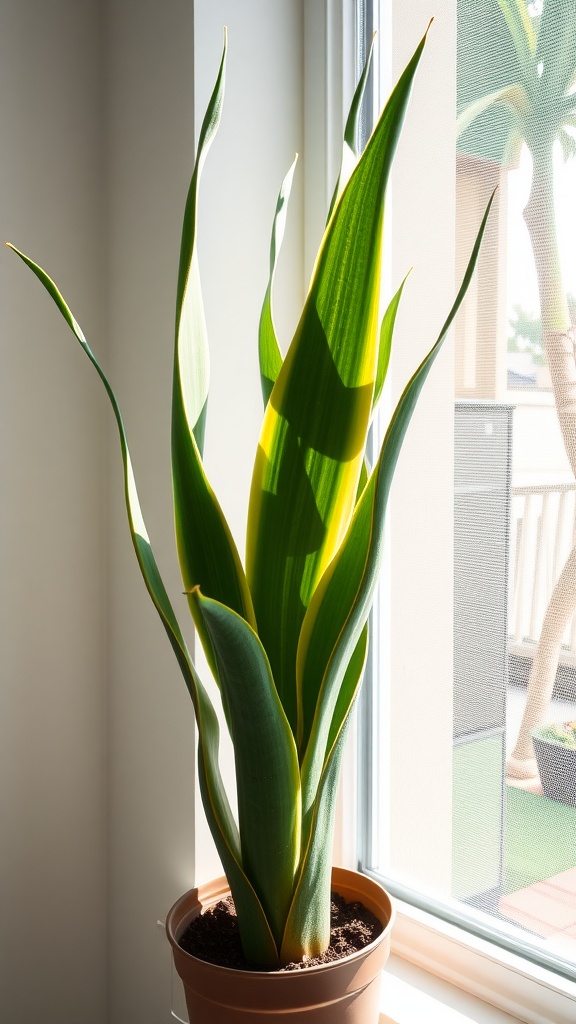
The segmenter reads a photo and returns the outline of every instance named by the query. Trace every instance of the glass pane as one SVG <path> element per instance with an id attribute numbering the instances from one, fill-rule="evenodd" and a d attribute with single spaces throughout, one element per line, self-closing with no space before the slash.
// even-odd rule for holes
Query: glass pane
<path id="1" fill-rule="evenodd" d="M 502 0 L 458 0 L 457 71 L 458 138 L 456 156 L 456 280 L 459 285 L 487 199 L 495 186 L 499 186 L 475 281 L 467 296 L 455 331 L 454 540 L 454 661 L 451 805 L 451 836 L 440 855 L 449 866 L 442 885 L 410 869 L 376 837 L 372 857 L 379 871 L 414 889 L 563 961 L 566 970 L 576 969 L 576 397 L 576 368 L 572 323 L 576 310 L 576 8 L 571 0 L 519 4 Z M 395 760 L 392 754 L 389 786 L 395 790 Z M 383 800 L 383 775 L 374 800 Z M 405 815 L 421 813 L 415 805 Z"/>

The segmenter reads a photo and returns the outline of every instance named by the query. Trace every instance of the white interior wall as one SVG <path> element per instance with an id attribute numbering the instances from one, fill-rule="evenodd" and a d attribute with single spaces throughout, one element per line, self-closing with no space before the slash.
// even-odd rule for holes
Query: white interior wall
<path id="1" fill-rule="evenodd" d="M 170 473 L 170 401 L 174 306 L 182 211 L 193 157 L 194 132 L 193 9 L 188 0 L 167 0 L 163 3 L 116 0 L 108 6 L 106 33 L 105 119 L 106 127 L 106 245 L 104 267 L 110 335 L 110 371 L 124 415 L 143 512 L 159 566 L 178 611 L 182 587 L 174 555 Z M 157 926 L 178 893 L 194 878 L 194 735 L 192 710 L 173 655 L 156 612 L 147 595 L 132 548 L 125 514 L 118 440 L 112 418 L 108 416 L 109 496 L 107 535 L 109 539 L 107 626 L 109 686 L 109 938 L 108 949 L 110 1022 L 160 1022 L 169 1018 L 169 958 L 164 934 Z"/>
<path id="2" fill-rule="evenodd" d="M 199 254 L 211 351 L 211 382 L 204 458 L 208 475 L 231 526 L 238 548 L 243 556 L 250 480 L 263 412 L 258 365 L 257 328 L 268 274 L 270 233 L 279 187 L 297 151 L 300 155 L 290 200 L 288 221 L 274 292 L 274 312 L 280 345 L 285 350 L 292 336 L 303 297 L 303 181 L 306 171 L 303 149 L 303 4 L 298 0 L 285 0 L 272 4 L 264 0 L 195 0 L 195 111 L 198 129 L 211 91 L 222 51 L 223 25 L 227 26 L 229 40 L 225 104 L 219 133 L 209 154 L 202 183 L 199 235 Z M 221 870 L 197 795 L 196 830 L 196 877 L 205 880 Z M 227 782 L 232 783 L 233 754 L 224 740 L 221 761 Z"/>
<path id="3" fill-rule="evenodd" d="M 427 380 L 404 442 L 391 496 L 390 623 L 391 652 L 390 665 L 390 794 L 382 803 L 390 808 L 389 843 L 391 871 L 446 890 L 451 882 L 453 675 L 453 464 L 454 431 L 453 418 L 454 370 L 453 342 L 449 336 Z M 391 368 L 391 388 L 396 401 L 417 365 L 435 341 L 455 298 L 455 263 L 447 254 L 447 238 L 454 237 L 455 211 L 455 69 L 456 65 L 455 0 L 437 6 L 417 75 L 391 178 L 391 254 L 392 286 L 394 290 L 412 266 L 399 309 Z M 393 76 L 396 81 L 426 29 L 432 11 L 428 0 L 412 0 L 409 20 L 404 2 L 395 0 L 389 5 Z M 406 741 L 406 736 L 418 736 L 417 745 Z"/>
<path id="4" fill-rule="evenodd" d="M 14 1024 L 105 1024 L 159 1024 L 169 1016 L 170 958 L 165 938 L 156 924 L 182 889 L 217 869 L 212 847 L 195 823 L 193 718 L 190 702 L 133 557 L 123 506 L 120 458 L 111 412 L 92 368 L 32 274 L 6 251 L 2 259 L 2 562 L 0 857 L 0 1017 Z M 228 95 L 221 130 L 209 157 L 202 192 L 201 251 L 214 370 L 207 450 L 208 469 L 242 548 L 248 480 L 261 413 L 255 334 L 267 272 L 269 235 L 278 186 L 302 140 L 303 0 L 163 0 L 74 0 L 0 0 L 1 133 L 0 208 L 4 234 L 40 261 L 55 276 L 114 383 L 125 417 L 144 511 L 155 551 L 176 607 L 187 616 L 174 556 L 169 469 L 169 416 L 173 312 L 181 217 L 192 162 L 195 119 L 213 84 L 226 22 L 230 40 Z M 281 336 L 288 340 L 302 291 L 302 191 L 298 182 L 279 275 L 276 309 Z M 30 960 L 38 971 L 34 985 L 27 976 Z"/>
<path id="5" fill-rule="evenodd" d="M 106 922 L 106 702 L 102 524 L 104 485 L 102 430 L 104 404 L 86 360 L 42 287 L 17 257 L 2 247 L 0 272 L 1 348 L 0 405 L 1 490 L 0 525 L 0 1019 L 11 1024 L 101 1024 L 106 1018 L 105 954 Z M 86 324 L 102 352 L 104 320 L 101 299 L 101 26 L 98 0 L 1 0 L 0 9 L 0 218 L 2 237 L 21 247 L 57 278 L 81 322 Z"/>
<path id="6" fill-rule="evenodd" d="M 229 33 L 227 92 L 221 127 L 207 159 L 201 186 L 200 258 L 212 352 L 212 379 L 206 449 L 207 470 L 242 549 L 249 474 L 262 415 L 256 341 L 259 312 L 267 277 L 269 236 L 277 190 L 298 146 L 301 120 L 300 81 L 301 11 L 295 0 L 270 5 L 263 0 L 243 0 L 242 4 L 207 0 L 192 5 L 180 0 L 161 5 L 123 0 L 112 5 L 109 27 L 109 168 L 108 217 L 111 258 L 107 269 L 112 367 L 130 433 L 135 469 L 150 535 L 181 621 L 188 616 L 175 563 L 169 473 L 169 417 L 173 312 L 181 218 L 191 165 L 194 127 L 197 133 L 219 64 L 225 23 Z M 219 872 L 200 808 L 194 812 L 193 711 L 170 648 L 138 576 L 124 523 L 118 458 L 114 450 L 110 491 L 112 552 L 109 627 L 111 662 L 110 713 L 111 1024 L 154 1024 L 167 1018 L 170 970 L 165 938 L 156 925 L 182 890 Z M 289 298 L 276 306 L 282 327 L 290 320 L 286 310 L 300 285 L 298 229 L 286 239 L 283 276 Z"/>

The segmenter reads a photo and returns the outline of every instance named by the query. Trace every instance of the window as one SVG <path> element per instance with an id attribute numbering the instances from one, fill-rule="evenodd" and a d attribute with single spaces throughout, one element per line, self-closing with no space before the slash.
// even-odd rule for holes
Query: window
<path id="1" fill-rule="evenodd" d="M 360 833 L 363 867 L 384 878 L 398 896 L 489 941 L 495 961 L 519 954 L 533 980 L 547 977 L 535 964 L 556 972 L 542 1003 L 531 987 L 527 1020 L 573 1020 L 576 976 L 576 752 L 569 727 L 558 728 L 559 744 L 544 729 L 539 777 L 531 757 L 529 732 L 542 720 L 563 723 L 576 720 L 575 572 L 569 559 L 574 537 L 574 458 L 560 431 L 557 402 L 567 393 L 561 377 L 570 359 L 576 381 L 572 344 L 562 310 L 571 315 L 576 284 L 574 249 L 576 164 L 573 122 L 576 20 L 572 4 L 555 4 L 553 19 L 544 19 L 542 4 L 512 5 L 528 40 L 535 83 L 531 102 L 539 103 L 538 83 L 546 83 L 546 100 L 538 108 L 541 137 L 517 87 L 523 68 L 498 0 L 462 0 L 442 7 L 431 30 L 398 154 L 392 186 L 388 268 L 390 289 L 415 265 L 398 323 L 390 387 L 393 396 L 434 341 L 460 281 L 489 193 L 499 187 L 477 274 L 452 339 L 428 382 L 398 466 L 389 516 L 389 567 L 375 615 L 372 673 L 360 719 Z M 409 58 L 428 19 L 430 4 L 411 4 L 409 24 L 402 7 L 383 2 L 374 6 L 383 44 L 392 54 L 393 79 Z M 521 216 L 532 179 L 532 158 L 546 147 L 545 195 L 530 235 Z M 542 215 L 552 188 L 562 284 L 557 300 Z M 456 113 L 481 109 L 482 98 L 497 91 L 505 103 L 489 104 L 457 134 Z M 563 334 L 568 361 L 551 369 L 545 364 Z M 559 319 L 556 339 L 543 334 L 552 304 Z M 514 102 L 523 109 L 525 137 L 515 129 Z M 559 103 L 565 112 L 562 127 L 551 120 Z M 553 660 L 558 655 L 546 681 L 543 653 Z"/>

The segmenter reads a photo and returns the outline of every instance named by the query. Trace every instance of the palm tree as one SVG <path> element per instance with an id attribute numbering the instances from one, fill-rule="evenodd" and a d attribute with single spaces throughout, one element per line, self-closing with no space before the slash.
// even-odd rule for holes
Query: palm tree
<path id="1" fill-rule="evenodd" d="M 553 152 L 559 142 L 566 160 L 576 154 L 576 144 L 570 129 L 576 127 L 576 45 L 576 6 L 573 0 L 544 0 L 541 5 L 531 4 L 529 10 L 525 0 L 492 0 L 497 16 L 504 19 L 508 47 L 513 47 L 515 80 L 481 96 L 465 106 L 459 117 L 459 135 L 479 117 L 496 106 L 508 111 L 506 159 L 512 162 L 524 142 L 532 157 L 531 193 L 523 214 L 531 242 L 537 276 L 544 347 L 551 375 L 556 408 L 564 444 L 573 473 L 576 479 L 576 373 L 575 338 L 558 251 L 554 199 Z M 538 775 L 530 734 L 532 729 L 544 721 L 553 690 L 563 634 L 576 608 L 576 544 L 569 555 L 554 589 L 547 608 L 529 679 L 526 705 L 517 741 L 507 769 L 509 776 L 528 779 Z"/>

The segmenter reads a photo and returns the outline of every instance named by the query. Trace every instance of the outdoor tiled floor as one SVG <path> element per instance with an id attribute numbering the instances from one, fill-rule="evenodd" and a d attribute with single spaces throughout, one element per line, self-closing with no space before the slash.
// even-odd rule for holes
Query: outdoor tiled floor
<path id="1" fill-rule="evenodd" d="M 500 898 L 499 911 L 506 917 L 514 921 L 547 940 L 546 947 L 565 958 L 576 962 L 576 867 L 543 881 L 539 882 Z"/>

